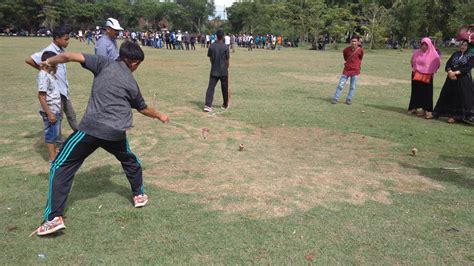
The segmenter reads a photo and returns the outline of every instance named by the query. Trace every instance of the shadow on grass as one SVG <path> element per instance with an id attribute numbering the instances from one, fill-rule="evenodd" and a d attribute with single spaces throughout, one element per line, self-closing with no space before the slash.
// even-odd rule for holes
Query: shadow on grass
<path id="1" fill-rule="evenodd" d="M 364 106 L 371 107 L 382 110 L 387 111 L 404 114 L 407 114 L 408 109 L 403 108 L 399 107 L 383 105 L 378 105 L 368 104 L 364 104 L 366 105 Z"/>
<path id="2" fill-rule="evenodd" d="M 43 139 L 41 137 L 41 132 L 37 140 L 34 145 L 34 151 L 41 156 L 43 160 L 47 162 L 49 161 L 49 157 L 47 149 Z"/>
<path id="3" fill-rule="evenodd" d="M 428 167 L 422 167 L 406 163 L 400 163 L 400 166 L 407 168 L 414 169 L 418 170 L 420 174 L 431 179 L 442 182 L 448 182 L 453 184 L 461 188 L 474 189 L 474 179 L 468 178 L 464 174 L 456 172 L 455 170 L 445 170 L 439 167 L 430 168 Z M 448 160 L 452 158 L 459 159 L 464 163 L 465 167 L 470 168 L 474 167 L 474 158 L 464 157 L 449 157 Z"/>
<path id="4" fill-rule="evenodd" d="M 202 101 L 189 101 L 187 102 L 195 106 L 200 110 L 204 107 L 204 102 Z"/>
<path id="5" fill-rule="evenodd" d="M 324 102 L 327 102 L 332 104 L 332 99 L 334 98 L 328 97 L 320 97 L 308 96 L 307 99 L 313 99 L 320 100 Z"/>
<path id="6" fill-rule="evenodd" d="M 40 132 L 31 132 L 28 134 L 23 136 L 23 138 L 33 139 L 37 139 L 33 146 L 34 151 L 42 157 L 44 161 L 48 162 L 49 161 L 49 157 L 45 142 L 44 141 L 44 135 L 43 131 L 38 131 Z M 68 136 L 67 136 L 62 135 L 62 140 L 66 140 Z"/>
<path id="7" fill-rule="evenodd" d="M 441 156 L 439 157 L 448 162 L 459 164 L 464 166 L 465 167 L 470 168 L 474 168 L 474 157 L 459 156 L 455 156 L 439 155 Z"/>
<path id="8" fill-rule="evenodd" d="M 71 206 L 77 201 L 94 198 L 103 193 L 115 193 L 127 199 L 131 200 L 131 192 L 130 187 L 119 185 L 111 181 L 111 177 L 119 175 L 126 179 L 124 172 L 113 171 L 111 165 L 107 165 L 105 166 L 97 167 L 85 172 L 80 170 L 74 178 L 74 183 L 66 205 Z"/>

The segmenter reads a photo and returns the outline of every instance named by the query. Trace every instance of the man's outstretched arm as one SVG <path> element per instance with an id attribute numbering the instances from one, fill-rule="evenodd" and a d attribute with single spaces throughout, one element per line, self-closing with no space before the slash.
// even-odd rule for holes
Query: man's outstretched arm
<path id="1" fill-rule="evenodd" d="M 66 63 L 69 62 L 73 62 L 84 63 L 85 61 L 84 55 L 81 53 L 79 53 L 65 52 L 50 58 L 49 58 L 45 61 L 41 62 L 41 66 L 55 66 L 58 64 Z"/>
<path id="2" fill-rule="evenodd" d="M 40 66 L 36 64 L 34 60 L 30 57 L 29 57 L 25 59 L 25 63 L 29 65 L 38 70 L 40 70 Z"/>
<path id="3" fill-rule="evenodd" d="M 169 117 L 165 114 L 160 113 L 153 108 L 149 107 L 147 107 L 139 111 L 140 113 L 146 116 L 157 119 L 164 123 L 169 122 Z"/>

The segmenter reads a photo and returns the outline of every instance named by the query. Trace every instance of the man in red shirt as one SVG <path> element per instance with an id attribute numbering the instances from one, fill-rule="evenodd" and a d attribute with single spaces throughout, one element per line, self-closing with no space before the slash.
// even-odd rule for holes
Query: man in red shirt
<path id="1" fill-rule="evenodd" d="M 364 52 L 363 48 L 359 46 L 360 42 L 358 36 L 353 36 L 351 39 L 351 45 L 343 50 L 343 56 L 345 61 L 344 68 L 343 72 L 341 76 L 334 96 L 332 100 L 332 104 L 336 104 L 345 85 L 346 81 L 350 78 L 350 86 L 348 94 L 345 103 L 349 105 L 352 103 L 352 99 L 356 89 L 356 84 L 360 74 L 361 64 L 363 58 Z"/>

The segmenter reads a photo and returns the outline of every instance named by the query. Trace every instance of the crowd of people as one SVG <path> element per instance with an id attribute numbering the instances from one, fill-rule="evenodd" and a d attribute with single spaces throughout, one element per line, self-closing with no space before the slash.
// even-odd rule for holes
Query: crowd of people
<path id="1" fill-rule="evenodd" d="M 109 18 L 105 23 L 105 30 L 78 32 L 78 39 L 83 42 L 92 38 L 91 42 L 95 44 L 95 55 L 65 52 L 70 40 L 70 30 L 64 26 L 54 29 L 52 44 L 28 57 L 25 62 L 39 71 L 37 78 L 39 113 L 43 123 L 44 139 L 51 167 L 49 192 L 42 225 L 35 231 L 37 235 L 47 235 L 65 228 L 63 217 L 66 202 L 74 176 L 86 158 L 100 147 L 112 154 L 120 161 L 131 188 L 133 203 L 136 208 L 147 205 L 148 197 L 144 191 L 141 166 L 138 157 L 132 153 L 127 138 L 126 131 L 132 127 L 132 108 L 144 115 L 165 122 L 169 122 L 169 117 L 148 106 L 132 74 L 146 58 L 140 46 L 147 46 L 172 50 L 195 50 L 197 43 L 208 50 L 207 55 L 211 63 L 209 83 L 204 100 L 203 112 L 213 112 L 213 100 L 215 87 L 220 80 L 223 99 L 222 109 L 226 110 L 230 104 L 230 94 L 228 88 L 228 71 L 230 64 L 230 52 L 236 46 L 251 49 L 281 49 L 284 43 L 284 37 L 275 35 L 227 34 L 220 30 L 212 34 L 199 35 L 171 31 L 140 33 L 124 31 L 117 19 Z M 474 125 L 474 88 L 471 71 L 474 66 L 474 48 L 471 42 L 464 40 L 460 42 L 459 50 L 452 54 L 445 66 L 446 78 L 439 99 L 433 109 L 433 79 L 441 65 L 441 55 L 429 38 L 422 38 L 420 48 L 413 53 L 411 61 L 411 96 L 407 113 L 428 119 L 446 117 L 449 124 L 460 120 Z M 359 36 L 351 36 L 350 45 L 342 51 L 345 63 L 339 82 L 331 102 L 337 104 L 347 81 L 350 80 L 350 87 L 344 103 L 352 105 L 364 55 L 364 51 Z M 71 98 L 66 66 L 67 62 L 77 62 L 93 74 L 92 90 L 87 107 L 81 122 L 77 123 Z M 63 142 L 61 138 L 61 125 L 63 114 L 65 114 L 73 133 Z M 116 41 L 120 38 L 125 39 L 119 47 Z"/>
<path id="2" fill-rule="evenodd" d="M 426 119 L 439 118 L 447 118 L 448 123 L 462 122 L 474 125 L 474 85 L 471 72 L 474 67 L 474 45 L 472 41 L 464 40 L 460 40 L 458 50 L 451 55 L 445 66 L 446 77 L 440 95 L 433 109 L 433 81 L 434 77 L 441 65 L 441 53 L 434 45 L 430 38 L 423 38 L 420 43 L 420 47 L 414 51 L 411 60 L 411 94 L 407 114 L 423 117 Z M 362 62 L 364 51 L 360 43 L 360 38 L 354 35 L 351 39 L 351 45 L 343 50 L 344 68 L 331 103 L 336 105 L 346 83 L 350 78 L 350 86 L 345 101 L 348 105 L 352 104 L 353 99 L 356 89 L 356 85 L 360 75 Z"/>
<path id="3" fill-rule="evenodd" d="M 129 40 L 137 43 L 142 46 L 146 46 L 159 49 L 178 50 L 196 50 L 196 46 L 203 48 L 207 48 L 218 39 L 215 33 L 191 33 L 187 31 L 176 30 L 178 31 L 164 29 L 156 31 L 134 31 L 122 30 L 118 32 L 117 39 L 124 40 Z M 224 37 L 224 43 L 234 51 L 235 47 L 247 48 L 248 50 L 257 49 L 280 50 L 284 47 L 298 47 L 298 40 L 291 41 L 281 35 L 271 34 L 249 34 L 245 33 L 239 34 L 227 33 Z M 79 30 L 75 35 L 79 41 L 94 45 L 103 35 L 103 31 L 98 27 L 94 30 Z"/>

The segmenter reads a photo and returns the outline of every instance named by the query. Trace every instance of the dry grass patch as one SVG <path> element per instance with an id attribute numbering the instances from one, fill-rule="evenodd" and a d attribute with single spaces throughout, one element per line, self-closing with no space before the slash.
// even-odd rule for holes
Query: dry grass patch
<path id="1" fill-rule="evenodd" d="M 170 163 L 160 163 L 158 167 L 148 169 L 145 173 L 146 179 L 159 187 L 182 193 L 200 194 L 199 203 L 206 204 L 214 210 L 243 214 L 253 218 L 265 218 L 288 215 L 297 210 L 307 210 L 317 205 L 332 202 L 348 202 L 354 204 L 361 204 L 369 200 L 390 204 L 390 194 L 394 192 L 410 193 L 442 188 L 443 187 L 418 174 L 416 170 L 403 168 L 397 163 L 404 160 L 402 156 L 391 152 L 392 143 L 356 134 L 343 134 L 321 129 L 295 128 L 281 128 L 257 129 L 249 133 L 233 130 L 227 119 L 225 125 L 216 120 L 207 141 L 198 138 L 198 136 L 190 136 L 186 145 L 165 155 Z M 238 147 L 241 142 L 246 146 L 240 153 Z"/>
<path id="2" fill-rule="evenodd" d="M 297 79 L 299 80 L 315 82 L 329 83 L 337 85 L 340 78 L 340 74 L 316 75 L 313 76 L 295 72 L 281 72 L 280 75 Z M 358 85 L 371 86 L 387 86 L 393 84 L 410 84 L 411 80 L 406 80 L 389 78 L 367 75 L 362 73 L 357 83 Z"/>

